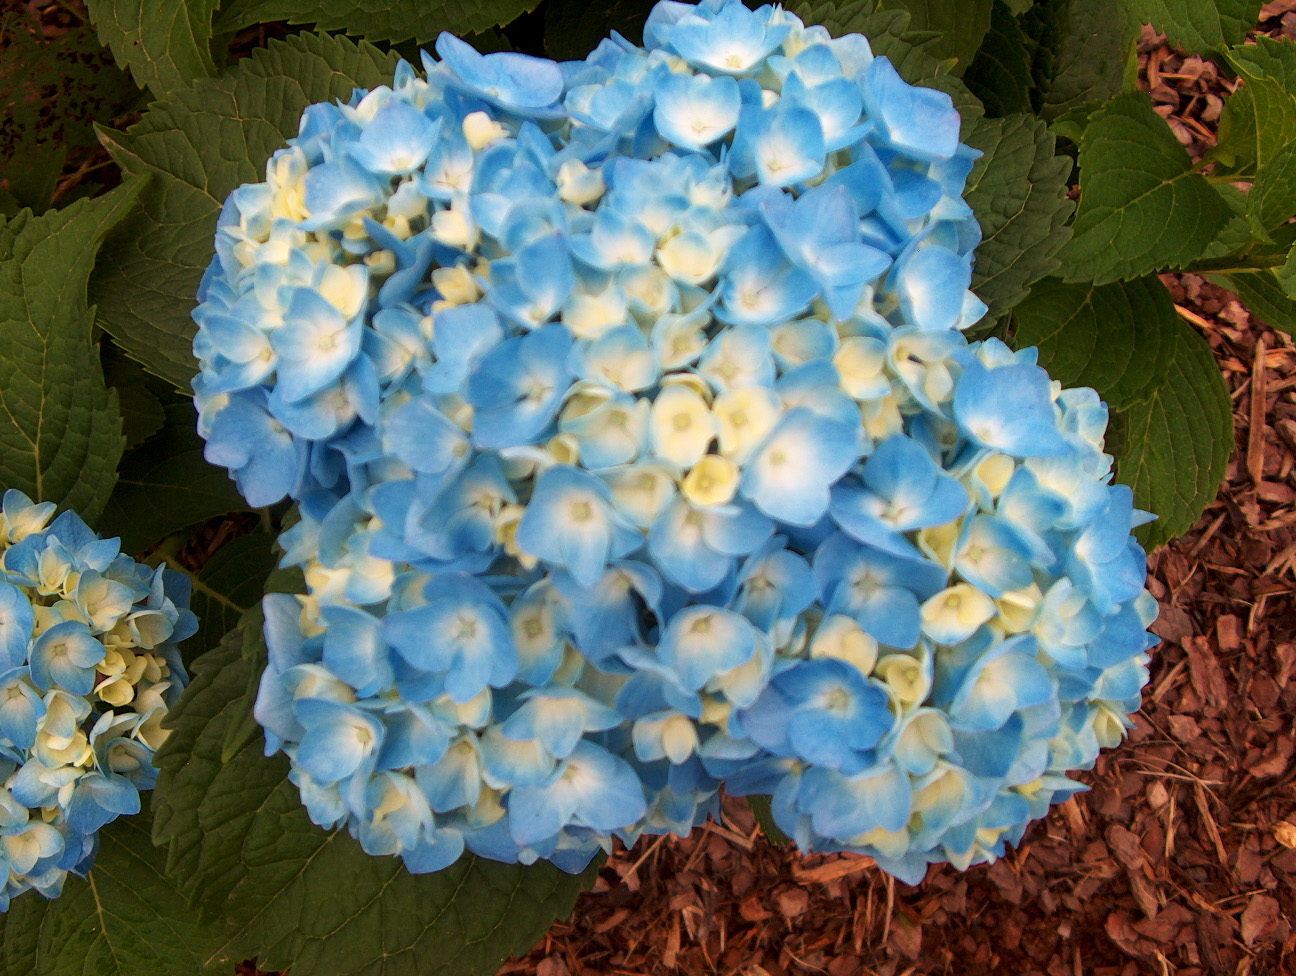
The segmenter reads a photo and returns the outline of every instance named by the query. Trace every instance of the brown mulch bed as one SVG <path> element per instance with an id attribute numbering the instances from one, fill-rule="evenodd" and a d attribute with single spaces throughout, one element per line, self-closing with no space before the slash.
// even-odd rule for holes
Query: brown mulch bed
<path id="1" fill-rule="evenodd" d="M 710 974 L 868 976 L 983 976 L 1264 976 L 1296 972 L 1296 477 L 1296 351 L 1290 338 L 1253 319 L 1233 296 L 1193 275 L 1165 276 L 1183 316 L 1207 336 L 1234 401 L 1235 447 L 1221 493 L 1192 532 L 1151 554 L 1149 587 L 1162 605 L 1151 680 L 1128 740 L 1080 778 L 1092 787 L 1036 824 L 1009 858 L 963 873 L 934 867 L 919 888 L 892 881 L 861 857 L 800 855 L 768 844 L 743 803 L 727 800 L 725 826 L 708 825 L 685 840 L 649 838 L 609 859 L 594 890 L 581 898 L 571 921 L 557 924 L 530 954 L 506 964 L 500 976 L 626 976 Z M 1140 44 L 1141 76 L 1159 111 L 1195 157 L 1209 149 L 1230 80 L 1210 62 L 1176 53 L 1150 30 Z M 1296 1 L 1267 4 L 1258 31 L 1296 39 Z"/>

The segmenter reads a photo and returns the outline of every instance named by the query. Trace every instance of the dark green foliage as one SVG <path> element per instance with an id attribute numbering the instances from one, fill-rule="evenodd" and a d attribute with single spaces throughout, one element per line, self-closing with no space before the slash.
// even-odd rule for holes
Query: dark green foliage
<path id="1" fill-rule="evenodd" d="M 1129 72 L 1137 67 L 1135 47 L 1139 32 L 1137 25 L 1118 0 L 1039 0 L 1020 19 L 1023 31 L 1032 45 L 1032 74 L 1036 89 L 1032 103 L 1037 113 L 1049 121 L 1088 102 L 1106 99 L 1133 85 Z"/>
<path id="2" fill-rule="evenodd" d="M 939 59 L 954 58 L 956 62 L 953 69 L 956 74 L 962 74 L 974 58 L 990 27 L 992 0 L 881 0 L 878 6 L 906 10 L 911 16 L 910 26 L 914 29 L 934 32 L 940 36 L 931 45 L 930 52 Z"/>
<path id="3" fill-rule="evenodd" d="M 111 49 L 119 64 L 129 68 L 140 88 L 148 87 L 156 98 L 202 77 L 210 77 L 216 73 L 216 66 L 211 55 L 212 18 L 219 0 L 167 0 L 163 4 L 153 0 L 86 0 L 86 6 L 104 44 Z"/>
<path id="4" fill-rule="evenodd" d="M 1134 278 L 1152 271 L 1179 266 L 1202 255 L 1230 218 L 1229 206 L 1192 165 L 1192 161 L 1144 96 L 1133 93 L 1115 98 L 1088 121 L 1079 150 L 1081 196 L 1072 239 L 1063 252 L 1064 276 L 1068 281 L 1091 281 L 1101 284 Z"/>
<path id="5" fill-rule="evenodd" d="M 1165 34 L 1170 43 L 1187 51 L 1207 54 L 1240 43 L 1258 19 L 1264 0 L 1123 0 L 1132 16 L 1141 22 L 1150 23 L 1159 31 Z"/>
<path id="6" fill-rule="evenodd" d="M 106 385 L 97 350 L 90 337 L 93 314 L 86 302 L 86 283 L 95 255 L 107 232 L 134 209 L 143 183 L 137 180 L 101 198 L 79 201 L 65 209 L 37 217 L 23 210 L 0 228 L 0 416 L 0 481 L 5 487 L 18 488 L 37 498 L 75 509 L 93 523 L 112 491 L 123 442 L 117 393 Z"/>
<path id="7" fill-rule="evenodd" d="M 162 399 L 170 393 L 145 372 L 139 364 L 126 357 L 112 343 L 104 341 L 100 347 L 101 362 L 107 384 L 117 391 L 122 417 L 126 451 L 132 450 L 161 430 L 167 419 Z"/>
<path id="8" fill-rule="evenodd" d="M 1134 489 L 1136 506 L 1159 515 L 1158 520 L 1139 530 L 1140 539 L 1149 547 L 1166 541 L 1188 530 L 1218 490 L 1233 443 L 1230 399 L 1208 344 L 1177 315 L 1166 289 L 1154 275 L 1136 280 L 1105 285 L 1066 284 L 1054 278 L 1040 284 L 1014 312 L 1017 344 L 1039 346 L 1041 363 L 1063 386 L 1093 386 L 1109 404 L 1119 433 L 1116 478 Z"/>
<path id="9" fill-rule="evenodd" d="M 165 410 L 165 424 L 158 433 L 123 457 L 118 482 L 98 527 L 104 534 L 121 536 L 124 551 L 138 554 L 173 533 L 219 515 L 249 510 L 225 470 L 207 463 L 203 457 L 203 442 L 196 432 L 196 414 L 190 402 L 174 404 Z"/>
<path id="10" fill-rule="evenodd" d="M 164 872 L 165 853 L 150 843 L 150 817 L 147 808 L 138 815 L 119 818 L 100 832 L 101 847 L 87 879 L 69 878 L 62 893 L 56 900 L 46 900 L 33 890 L 15 899 L 6 913 L 0 914 L 0 976 L 176 976 L 198 972 L 207 935 L 204 927 L 187 907 L 174 879 Z"/>
<path id="11" fill-rule="evenodd" d="M 1245 45 L 1229 52 L 1229 61 L 1236 69 L 1244 84 L 1226 103 L 1220 119 L 1218 144 L 1208 158 L 1216 163 L 1216 172 L 1242 180 L 1252 180 L 1296 138 L 1296 43 L 1262 37 L 1253 45 Z"/>
<path id="12" fill-rule="evenodd" d="M 1057 253 L 1071 236 L 1065 223 L 1075 208 L 1067 196 L 1067 180 L 1072 168 L 1069 158 L 1054 155 L 1054 140 L 1042 121 L 1023 114 L 979 121 L 968 138 L 969 144 L 983 152 L 969 177 L 966 197 L 982 227 L 983 239 L 977 253 L 972 288 L 989 307 L 987 322 L 998 319 L 1023 298 L 1033 283 L 1058 269 Z"/>
<path id="13" fill-rule="evenodd" d="M 988 33 L 974 60 L 963 75 L 964 83 L 981 101 L 990 117 L 999 117 L 1015 113 L 1029 113 L 1033 111 L 1034 79 L 1032 73 L 1032 51 L 1035 46 L 1022 29 L 1017 18 L 1002 0 L 996 0 Z"/>
<path id="14" fill-rule="evenodd" d="M 253 698 L 247 692 L 266 661 L 258 610 L 252 610 L 222 644 L 195 664 L 195 676 L 185 698 L 168 722 L 176 731 L 156 759 L 161 770 L 155 840 L 168 846 L 168 870 L 200 911 L 214 918 L 215 940 L 205 949 L 207 965 L 227 968 L 254 953 L 266 967 L 289 967 L 312 976 L 490 976 L 509 954 L 527 949 L 554 920 L 570 911 L 577 894 L 593 880 L 596 868 L 572 877 L 545 863 L 524 868 L 466 857 L 448 869 L 429 875 L 411 876 L 396 857 L 370 857 L 343 831 L 324 831 L 309 822 L 282 755 L 265 759 L 260 730 L 248 723 Z"/>

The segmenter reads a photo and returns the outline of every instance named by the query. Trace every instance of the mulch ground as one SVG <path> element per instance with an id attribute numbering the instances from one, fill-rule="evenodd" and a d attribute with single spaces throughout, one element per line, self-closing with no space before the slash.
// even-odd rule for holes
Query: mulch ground
<path id="1" fill-rule="evenodd" d="M 1020 849 L 993 865 L 970 869 L 932 868 L 919 888 L 892 881 L 860 856 L 804 856 L 770 846 L 741 801 L 727 801 L 725 825 L 709 824 L 686 840 L 649 838 L 609 859 L 594 890 L 580 898 L 571 921 L 557 924 L 531 954 L 507 963 L 500 976 L 700 976 L 704 974 L 870 976 L 983 976 L 1263 976 L 1296 972 L 1296 482 L 1296 351 L 1290 338 L 1253 319 L 1233 296 L 1194 275 L 1165 276 L 1182 314 L 1211 342 L 1233 398 L 1236 443 L 1222 491 L 1192 532 L 1151 554 L 1149 587 L 1162 606 L 1151 680 L 1128 740 L 1079 777 L 1091 787 L 1029 830 Z M 1211 62 L 1177 53 L 1149 31 L 1140 45 L 1141 77 L 1156 106 L 1191 153 L 1198 156 L 1215 143 L 1215 124 L 1232 85 Z M 1296 39 L 1296 1 L 1266 5 L 1259 30 Z"/>

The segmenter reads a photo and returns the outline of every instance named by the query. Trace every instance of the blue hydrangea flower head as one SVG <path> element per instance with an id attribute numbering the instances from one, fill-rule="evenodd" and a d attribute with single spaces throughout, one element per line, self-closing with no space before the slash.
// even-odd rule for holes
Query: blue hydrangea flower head
<path id="1" fill-rule="evenodd" d="M 285 563 L 305 570 L 307 594 L 266 598 L 268 662 L 256 706 L 269 752 L 284 751 L 313 820 L 348 827 L 372 854 L 399 854 L 411 871 L 438 870 L 464 853 L 578 870 L 615 838 L 688 830 L 718 810 L 718 791 L 771 793 L 776 820 L 805 850 L 863 852 L 908 881 L 936 860 L 966 866 L 1000 856 L 1029 820 L 1079 787 L 1065 777 L 1119 738 L 1145 678 L 1153 604 L 1142 588 L 1145 563 L 1129 532 L 1141 519 L 1102 449 L 1107 413 L 1092 391 L 1061 391 L 1031 354 L 963 335 L 987 310 L 969 288 L 980 228 L 961 194 L 977 152 L 959 142 L 959 118 L 948 95 L 909 84 L 858 35 L 835 39 L 778 6 L 662 1 L 648 17 L 643 48 L 613 37 L 578 63 L 479 52 L 449 35 L 386 86 L 306 110 L 299 136 L 268 163 L 265 182 L 229 196 L 196 313 L 197 400 L 208 459 L 229 469 L 252 504 L 297 500 L 303 520 L 285 535 Z M 74 685 L 97 663 L 71 643 L 32 664 L 38 684 L 57 672 Z M 10 721 L 17 730 L 38 705 L 15 696 Z"/>
<path id="2" fill-rule="evenodd" d="M 156 776 L 151 757 L 170 733 L 161 724 L 188 680 L 176 645 L 196 631 L 186 579 L 162 567 L 151 569 L 120 553 L 117 539 L 100 540 L 73 511 L 56 515 L 53 503 L 34 503 L 19 490 L 9 489 L 0 503 L 0 841 L 0 912 L 6 912 L 13 898 L 33 889 L 52 899 L 59 894 L 69 873 L 84 877 L 94 861 L 100 827 L 141 809 L 140 792 L 152 789 Z"/>

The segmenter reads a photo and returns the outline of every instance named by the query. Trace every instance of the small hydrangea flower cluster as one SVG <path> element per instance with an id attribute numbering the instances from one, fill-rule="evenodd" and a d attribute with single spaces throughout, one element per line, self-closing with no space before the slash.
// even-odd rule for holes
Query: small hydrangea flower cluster
<path id="1" fill-rule="evenodd" d="M 139 564 L 120 553 L 117 539 L 101 540 L 70 510 L 52 520 L 54 504 L 35 504 L 19 490 L 5 492 L 0 513 L 0 911 L 6 911 L 13 897 L 34 888 L 50 899 L 58 895 L 69 872 L 84 876 L 95 857 L 98 830 L 118 817 L 140 811 L 140 791 L 151 789 L 157 776 L 151 757 L 168 735 L 161 722 L 187 681 L 176 644 L 196 631 L 185 578 Z"/>
<path id="2" fill-rule="evenodd" d="M 402 63 L 393 85 L 306 110 L 298 138 L 269 162 L 266 183 L 238 188 L 226 203 L 198 311 L 196 396 L 209 459 L 229 468 L 253 505 L 297 498 L 302 520 L 284 535 L 285 564 L 304 568 L 308 594 L 266 598 L 268 661 L 256 709 L 270 753 L 285 750 L 311 817 L 325 827 L 346 823 L 368 852 L 400 854 L 412 871 L 436 871 L 464 852 L 580 870 L 612 838 L 687 831 L 718 810 L 718 791 L 773 794 L 776 820 L 806 850 L 860 850 L 909 881 L 934 860 L 966 865 L 994 858 L 1055 800 L 1081 788 L 1064 776 L 1119 740 L 1144 684 L 1154 602 L 1142 589 L 1146 560 L 1129 532 L 1142 518 L 1102 450 L 1107 411 L 1092 390 L 1060 390 L 1027 352 L 963 338 L 986 308 L 968 289 L 979 228 L 961 193 L 977 153 L 959 143 L 959 118 L 945 94 L 908 85 L 858 34 L 838 39 L 778 8 L 713 0 L 657 4 L 641 49 L 614 36 L 581 62 L 559 64 L 513 54 L 482 55 L 444 34 L 422 77 Z"/>

